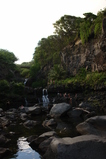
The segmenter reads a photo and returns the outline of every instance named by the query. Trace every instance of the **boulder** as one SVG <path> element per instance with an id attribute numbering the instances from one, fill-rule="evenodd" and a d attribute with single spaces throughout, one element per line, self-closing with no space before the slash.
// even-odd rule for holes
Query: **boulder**
<path id="1" fill-rule="evenodd" d="M 8 148 L 4 148 L 0 147 L 0 159 L 1 159 L 9 155 L 11 152 Z"/>
<path id="2" fill-rule="evenodd" d="M 27 114 L 25 113 L 21 113 L 20 116 L 21 120 L 25 121 L 27 118 Z"/>
<path id="3" fill-rule="evenodd" d="M 50 145 L 47 150 L 43 157 L 45 158 L 43 159 L 102 159 L 106 158 L 106 139 L 93 135 L 82 135 L 84 136 L 80 136 L 72 138 L 67 137 L 65 138 L 55 138 L 51 141 Z"/>
<path id="4" fill-rule="evenodd" d="M 27 107 L 26 112 L 31 114 L 32 115 L 37 115 L 41 114 L 41 107 L 39 106 L 33 106 L 31 107 Z"/>
<path id="5" fill-rule="evenodd" d="M 0 136 L 0 146 L 4 146 L 6 144 L 11 140 L 9 138 L 8 140 L 5 136 L 1 135 Z"/>
<path id="6" fill-rule="evenodd" d="M 76 126 L 77 131 L 81 134 L 85 134 L 83 135 L 88 134 L 93 134 L 101 136 L 105 136 L 106 138 L 106 116 L 94 116 L 96 117 L 92 117 L 81 123 Z"/>
<path id="7" fill-rule="evenodd" d="M 36 149 L 36 147 L 38 147 L 40 143 L 41 143 L 45 140 L 53 136 L 56 136 L 56 132 L 54 131 L 51 131 L 44 133 L 35 139 L 30 142 L 30 146 L 34 149 Z"/>
<path id="8" fill-rule="evenodd" d="M 54 104 L 50 111 L 50 113 L 51 117 L 52 117 L 56 118 L 61 116 L 67 113 L 67 110 L 68 112 L 71 108 L 71 105 L 66 103 L 61 103 L 57 104 Z"/>
<path id="9" fill-rule="evenodd" d="M 0 120 L 0 127 L 4 128 L 6 126 L 10 125 L 10 120 L 8 119 L 4 116 L 5 117 L 1 117 Z"/>
<path id="10" fill-rule="evenodd" d="M 94 108 L 88 103 L 86 102 L 81 102 L 79 105 L 79 107 L 85 109 L 89 111 L 93 111 Z"/>
<path id="11" fill-rule="evenodd" d="M 37 121 L 32 120 L 28 120 L 22 124 L 24 125 L 24 126 L 29 129 L 32 128 L 38 124 L 40 123 Z"/>
<path id="12" fill-rule="evenodd" d="M 58 132 L 59 136 L 63 136 L 61 137 L 65 136 L 64 137 L 68 136 L 72 136 L 75 135 L 76 137 L 76 133 L 75 130 L 76 132 L 75 128 L 71 122 L 69 121 L 66 122 L 62 120 L 60 118 L 56 120 L 57 124 L 56 128 L 56 132 Z"/>
<path id="13" fill-rule="evenodd" d="M 45 127 L 47 127 L 51 129 L 53 129 L 51 128 L 57 125 L 56 121 L 52 118 L 53 119 L 43 121 L 42 125 Z"/>
<path id="14" fill-rule="evenodd" d="M 39 147 L 38 147 L 41 152 L 45 153 L 49 146 L 51 142 L 54 138 L 55 137 L 51 137 L 45 140 L 39 144 Z"/>
<path id="15" fill-rule="evenodd" d="M 82 108 L 76 108 L 72 110 L 71 110 L 67 113 L 69 117 L 83 117 L 91 112 L 88 112 L 90 111 L 85 110 Z"/>

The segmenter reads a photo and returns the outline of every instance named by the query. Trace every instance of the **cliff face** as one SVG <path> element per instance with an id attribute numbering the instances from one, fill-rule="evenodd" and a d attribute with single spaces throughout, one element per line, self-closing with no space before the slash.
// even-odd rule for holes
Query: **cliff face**
<path id="1" fill-rule="evenodd" d="M 93 72 L 94 71 L 106 71 L 106 26 L 106 17 L 103 22 L 103 27 L 102 32 L 103 32 L 100 38 L 98 39 L 93 39 L 86 44 L 87 45 L 82 45 L 81 41 L 80 40 L 76 42 L 74 46 L 68 46 L 63 49 L 60 56 L 61 56 L 61 62 L 63 66 L 68 72 L 71 75 L 75 75 L 78 71 L 82 67 Z"/>

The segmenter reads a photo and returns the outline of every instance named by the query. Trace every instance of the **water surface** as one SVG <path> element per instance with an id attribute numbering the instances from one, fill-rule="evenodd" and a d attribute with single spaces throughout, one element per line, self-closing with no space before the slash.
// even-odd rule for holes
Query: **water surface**
<path id="1" fill-rule="evenodd" d="M 25 137 L 20 137 L 17 142 L 18 148 L 18 152 L 15 154 L 14 155 L 12 158 L 9 159 L 41 159 L 41 156 L 29 146 L 29 143 L 27 142 Z"/>

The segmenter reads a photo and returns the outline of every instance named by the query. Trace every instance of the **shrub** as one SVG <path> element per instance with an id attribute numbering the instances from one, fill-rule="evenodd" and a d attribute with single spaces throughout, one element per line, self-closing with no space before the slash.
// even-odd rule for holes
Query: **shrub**
<path id="1" fill-rule="evenodd" d="M 13 83 L 12 86 L 12 92 L 16 94 L 22 95 L 24 92 L 24 84 L 20 82 L 21 83 Z"/>
<path id="2" fill-rule="evenodd" d="M 9 92 L 9 82 L 5 80 L 0 80 L 0 91 L 1 93 L 5 93 Z"/>

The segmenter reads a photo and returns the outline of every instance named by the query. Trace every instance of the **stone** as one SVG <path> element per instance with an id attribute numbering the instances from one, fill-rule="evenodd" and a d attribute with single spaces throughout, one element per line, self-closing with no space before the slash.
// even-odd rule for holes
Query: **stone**
<path id="1" fill-rule="evenodd" d="M 92 134 L 106 137 L 106 116 L 94 116 L 96 117 L 92 117 L 77 125 L 76 128 L 79 133 L 84 135 L 87 134 Z"/>
<path id="2" fill-rule="evenodd" d="M 8 148 L 4 148 L 0 147 L 0 157 L 1 159 L 9 155 L 11 152 Z"/>
<path id="3" fill-rule="evenodd" d="M 33 115 L 37 115 L 41 114 L 41 107 L 39 106 L 33 106 L 31 107 L 27 107 L 26 113 L 27 111 L 27 113 L 31 113 Z"/>
<path id="4" fill-rule="evenodd" d="M 67 137 L 63 138 L 55 138 L 51 141 L 50 145 L 47 150 L 45 154 L 43 156 L 44 159 L 102 159 L 106 158 L 106 139 L 98 137 L 99 136 L 93 135 L 84 135 L 80 136 L 72 138 Z"/>
<path id="5" fill-rule="evenodd" d="M 39 122 L 32 120 L 28 120 L 22 124 L 24 125 L 24 126 L 29 129 L 32 128 L 38 124 L 39 124 Z"/>
<path id="6" fill-rule="evenodd" d="M 27 114 L 25 113 L 21 113 L 20 116 L 21 120 L 25 121 L 27 118 Z"/>
<path id="7" fill-rule="evenodd" d="M 76 108 L 72 110 L 71 110 L 67 113 L 69 117 L 83 117 L 88 114 L 89 114 L 89 111 L 85 110 L 82 108 Z"/>
<path id="8" fill-rule="evenodd" d="M 45 127 L 49 127 L 47 128 L 53 127 L 57 125 L 56 121 L 52 118 L 53 119 L 43 121 L 42 125 Z"/>
<path id="9" fill-rule="evenodd" d="M 45 140 L 53 136 L 56 136 L 56 132 L 54 131 L 50 131 L 42 134 L 38 137 L 30 142 L 30 146 L 34 149 L 36 149 L 36 147 L 38 147 L 40 143 L 41 143 Z"/>
<path id="10" fill-rule="evenodd" d="M 58 104 L 54 104 L 50 111 L 50 113 L 51 117 L 52 117 L 56 118 L 61 116 L 65 114 L 67 114 L 65 113 L 71 109 L 71 105 L 66 103 L 60 103 Z"/>
<path id="11" fill-rule="evenodd" d="M 51 142 L 54 138 L 55 137 L 51 137 L 47 139 L 40 143 L 38 149 L 39 147 L 40 151 L 43 151 L 41 152 L 45 153 L 49 146 Z"/>
<path id="12" fill-rule="evenodd" d="M 9 138 L 8 140 L 5 136 L 1 135 L 0 136 L 0 146 L 4 146 L 6 144 L 11 140 Z"/>

